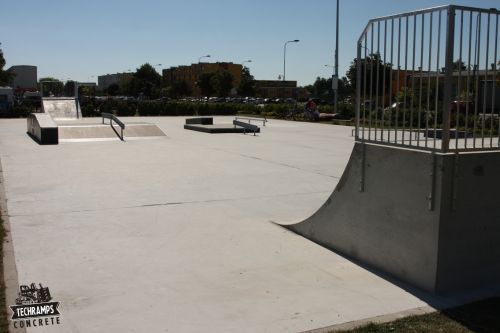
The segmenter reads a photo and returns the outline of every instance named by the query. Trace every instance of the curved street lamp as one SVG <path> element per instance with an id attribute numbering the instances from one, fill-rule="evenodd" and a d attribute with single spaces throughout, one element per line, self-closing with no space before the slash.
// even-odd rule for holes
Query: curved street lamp
<path id="1" fill-rule="evenodd" d="M 245 63 L 250 63 L 253 61 L 251 60 L 247 60 L 245 62 L 244 60 L 241 64 L 243 67 Z"/>
<path id="2" fill-rule="evenodd" d="M 160 74 L 159 72 L 160 78 L 160 86 L 161 88 L 162 81 L 162 77 L 161 68 L 160 70 Z M 155 64 L 157 65 L 153 65 L 153 67 L 160 67 L 163 65 L 161 64 Z"/>
<path id="3" fill-rule="evenodd" d="M 209 58 L 212 56 L 208 55 L 205 55 L 198 58 L 198 63 L 200 63 L 201 59 L 204 58 Z"/>
<path id="4" fill-rule="evenodd" d="M 286 47 L 288 43 L 296 43 L 300 41 L 297 39 L 293 40 L 292 40 L 285 42 L 284 47 L 283 64 L 283 81 L 285 81 L 286 69 Z"/>

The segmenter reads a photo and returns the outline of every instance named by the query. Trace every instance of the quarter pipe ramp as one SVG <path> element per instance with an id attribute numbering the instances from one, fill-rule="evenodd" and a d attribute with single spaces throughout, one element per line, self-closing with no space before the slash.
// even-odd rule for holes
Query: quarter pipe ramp
<path id="1" fill-rule="evenodd" d="M 54 120 L 71 120 L 81 118 L 80 112 L 80 108 L 79 103 L 77 98 L 69 97 L 52 97 L 48 98 L 42 98 L 42 109 L 44 113 L 49 113 Z"/>
<path id="2" fill-rule="evenodd" d="M 452 154 L 442 154 L 361 143 L 357 142 L 355 146 L 345 171 L 333 193 L 320 209 L 309 218 L 299 223 L 286 225 L 287 228 L 321 245 L 364 263 L 392 276 L 430 292 L 443 293 L 482 286 L 486 283 L 500 281 L 500 249 L 496 245 L 500 239 L 500 213 L 497 208 L 495 190 L 500 184 L 500 175 L 496 172 L 500 167 L 500 154 L 490 153 Z"/>

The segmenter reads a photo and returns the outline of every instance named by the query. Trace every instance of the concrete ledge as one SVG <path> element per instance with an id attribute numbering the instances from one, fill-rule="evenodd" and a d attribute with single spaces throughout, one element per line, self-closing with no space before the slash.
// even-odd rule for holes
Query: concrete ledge
<path id="1" fill-rule="evenodd" d="M 208 133 L 212 134 L 225 133 L 243 133 L 245 132 L 245 128 L 241 127 L 236 127 L 231 124 L 211 125 L 203 125 L 189 124 L 185 124 L 183 129 L 191 130 Z"/>
<path id="2" fill-rule="evenodd" d="M 209 125 L 213 125 L 213 117 L 199 117 L 195 118 L 189 118 L 185 120 L 185 124 L 192 124 Z"/>
<path id="3" fill-rule="evenodd" d="M 58 144 L 58 128 L 57 124 L 53 121 L 50 115 L 46 113 L 33 113 L 28 116 L 27 121 L 27 133 L 36 141 L 40 144 L 44 145 L 49 144 Z"/>

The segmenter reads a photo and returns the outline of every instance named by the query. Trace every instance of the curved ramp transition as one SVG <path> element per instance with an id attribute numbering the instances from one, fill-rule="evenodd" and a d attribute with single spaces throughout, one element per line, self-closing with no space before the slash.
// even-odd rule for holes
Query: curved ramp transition
<path id="1" fill-rule="evenodd" d="M 345 171 L 331 196 L 317 212 L 303 222 L 285 226 L 291 230 L 321 245 L 362 262 L 392 276 L 430 292 L 443 293 L 482 286 L 500 281 L 500 214 L 497 191 L 500 186 L 500 153 L 441 154 L 360 143 L 356 143 Z"/>

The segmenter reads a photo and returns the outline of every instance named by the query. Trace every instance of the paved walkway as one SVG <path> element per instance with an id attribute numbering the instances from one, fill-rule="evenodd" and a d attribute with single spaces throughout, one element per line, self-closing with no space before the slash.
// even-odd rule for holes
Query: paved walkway
<path id="1" fill-rule="evenodd" d="M 126 121 L 155 122 L 168 136 L 141 140 L 65 143 L 54 146 L 40 146 L 27 137 L 25 120 L 0 120 L 0 157 L 3 168 L 15 257 L 20 284 L 37 282 L 49 287 L 54 299 L 61 302 L 62 325 L 46 327 L 47 332 L 295 332 L 405 311 L 443 301 L 408 289 L 411 293 L 332 252 L 275 225 L 270 221 L 299 221 L 309 216 L 326 200 L 341 176 L 353 145 L 350 127 L 271 120 L 258 136 L 235 134 L 207 134 L 183 129 L 184 118 L 122 118 Z M 215 122 L 231 122 L 232 118 L 216 117 Z"/>

